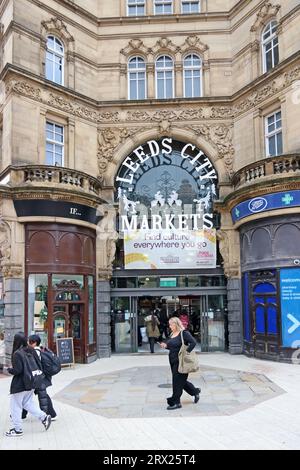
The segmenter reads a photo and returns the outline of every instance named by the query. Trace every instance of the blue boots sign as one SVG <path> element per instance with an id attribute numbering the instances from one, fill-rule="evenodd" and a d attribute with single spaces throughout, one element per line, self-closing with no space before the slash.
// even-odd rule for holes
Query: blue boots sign
<path id="1" fill-rule="evenodd" d="M 284 347 L 295 348 L 300 347 L 300 269 L 282 269 L 280 273 L 281 304 L 282 328 L 282 344 Z"/>

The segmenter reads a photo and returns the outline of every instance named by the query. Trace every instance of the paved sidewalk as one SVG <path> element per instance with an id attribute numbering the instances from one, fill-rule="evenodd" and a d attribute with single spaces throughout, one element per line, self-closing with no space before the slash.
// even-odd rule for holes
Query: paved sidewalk
<path id="1" fill-rule="evenodd" d="M 1 410 L 0 421 L 0 449 L 103 449 L 107 450 L 124 449 L 171 449 L 300 449 L 300 366 L 268 362 L 220 353 L 200 355 L 201 374 L 190 374 L 191 381 L 202 388 L 199 402 L 196 406 L 188 395 L 183 395 L 181 410 L 167 411 L 165 399 L 169 396 L 171 379 L 166 355 L 118 356 L 99 360 L 91 365 L 77 365 L 73 368 L 64 370 L 53 379 L 54 386 L 48 389 L 58 413 L 58 421 L 53 422 L 48 432 L 43 431 L 41 424 L 30 416 L 24 423 L 24 436 L 16 438 L 6 438 L 3 433 L 10 427 L 9 412 L 9 391 L 10 378 L 0 379 Z"/>

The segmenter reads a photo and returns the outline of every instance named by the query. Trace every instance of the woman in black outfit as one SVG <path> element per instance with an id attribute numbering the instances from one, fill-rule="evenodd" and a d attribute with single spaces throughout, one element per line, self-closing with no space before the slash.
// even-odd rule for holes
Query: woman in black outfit
<path id="1" fill-rule="evenodd" d="M 180 399 L 184 389 L 189 395 L 194 396 L 194 403 L 198 403 L 201 390 L 188 381 L 188 374 L 182 374 L 178 372 L 179 360 L 178 354 L 182 345 L 181 332 L 183 333 L 183 337 L 184 343 L 188 346 L 187 351 L 191 352 L 196 345 L 196 341 L 189 332 L 185 330 L 180 320 L 176 317 L 172 317 L 169 321 L 169 326 L 171 330 L 171 338 L 165 343 L 160 343 L 160 346 L 165 349 L 169 349 L 169 358 L 172 374 L 173 395 L 167 399 L 168 406 L 167 409 L 170 410 L 181 408 Z"/>

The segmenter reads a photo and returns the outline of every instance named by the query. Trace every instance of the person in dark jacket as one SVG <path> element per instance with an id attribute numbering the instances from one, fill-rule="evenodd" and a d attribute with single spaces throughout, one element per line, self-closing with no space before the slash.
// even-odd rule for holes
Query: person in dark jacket
<path id="1" fill-rule="evenodd" d="M 38 396 L 39 405 L 41 410 L 45 412 L 46 414 L 51 416 L 51 421 L 56 421 L 57 417 L 56 411 L 54 410 L 52 401 L 50 397 L 47 392 L 46 388 L 52 385 L 51 377 L 45 373 L 45 361 L 48 361 L 47 355 L 44 355 L 42 350 L 40 346 L 41 344 L 41 339 L 38 334 L 34 334 L 28 337 L 28 341 L 29 345 L 35 350 L 41 362 L 42 368 L 45 374 L 45 377 L 43 381 L 43 385 L 40 389 L 36 389 L 34 393 Z M 26 410 L 22 410 L 22 419 L 26 418 L 27 414 Z"/>
<path id="2" fill-rule="evenodd" d="M 11 398 L 10 405 L 10 414 L 14 427 L 5 434 L 9 437 L 14 437 L 23 435 L 22 426 L 22 409 L 26 410 L 35 417 L 41 421 L 46 430 L 48 430 L 51 424 L 51 417 L 37 407 L 33 399 L 34 390 L 28 390 L 24 383 L 25 353 L 33 356 L 38 368 L 41 369 L 41 364 L 35 351 L 27 345 L 27 339 L 23 332 L 15 334 L 14 338 L 12 356 L 12 367 L 6 370 L 13 376 L 10 389 Z"/>
<path id="3" fill-rule="evenodd" d="M 188 346 L 187 351 L 191 352 L 196 345 L 196 342 L 192 335 L 186 330 L 184 328 L 179 318 L 173 316 L 169 321 L 169 325 L 171 332 L 171 338 L 165 343 L 160 343 L 160 346 L 164 349 L 169 349 L 169 360 L 172 373 L 172 380 L 173 392 L 172 396 L 167 399 L 168 406 L 167 409 L 170 410 L 181 408 L 180 399 L 184 390 L 190 395 L 194 397 L 194 403 L 198 403 L 201 391 L 200 388 L 196 388 L 192 383 L 188 381 L 188 374 L 182 374 L 178 372 L 179 360 L 178 354 L 182 345 L 181 334 L 182 331 L 184 343 Z"/>

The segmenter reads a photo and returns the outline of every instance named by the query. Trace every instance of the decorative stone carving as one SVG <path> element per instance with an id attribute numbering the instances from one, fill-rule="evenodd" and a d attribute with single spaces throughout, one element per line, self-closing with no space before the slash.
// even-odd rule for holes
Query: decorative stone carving
<path id="1" fill-rule="evenodd" d="M 227 171 L 230 177 L 232 176 L 234 172 L 233 167 L 235 150 L 233 144 L 233 125 L 220 124 L 210 125 L 203 124 L 195 127 L 195 125 L 189 127 L 195 134 L 201 136 L 215 148 L 218 152 L 219 157 L 224 159 L 224 163 Z"/>
<path id="2" fill-rule="evenodd" d="M 211 116 L 209 116 L 213 119 L 219 118 L 222 119 L 231 119 L 233 116 L 233 112 L 231 107 L 229 106 L 227 107 L 212 107 L 211 110 Z"/>
<path id="3" fill-rule="evenodd" d="M 272 80 L 274 81 L 264 86 L 263 87 L 254 91 L 250 96 L 243 100 L 233 107 L 233 116 L 237 116 L 242 113 L 254 108 L 266 99 L 272 96 L 277 93 L 280 89 L 277 84 L 276 80 Z M 286 85 L 281 86 L 284 88 Z"/>
<path id="4" fill-rule="evenodd" d="M 23 267 L 20 265 L 8 264 L 2 266 L 2 271 L 3 277 L 7 279 L 11 279 L 22 278 L 23 276 Z"/>
<path id="5" fill-rule="evenodd" d="M 114 232 L 110 233 L 106 242 L 106 253 L 107 267 L 108 269 L 112 269 L 112 264 L 115 258 L 116 248 L 116 243 L 119 237 L 118 238 L 118 234 L 115 230 Z"/>
<path id="6" fill-rule="evenodd" d="M 127 58 L 131 55 L 134 54 L 140 53 L 145 56 L 146 56 L 150 53 L 150 49 L 145 46 L 142 40 L 135 38 L 136 39 L 131 39 L 128 44 L 125 48 L 121 49 L 120 53 Z"/>
<path id="7" fill-rule="evenodd" d="M 178 121 L 190 121 L 203 119 L 204 115 L 203 108 L 196 108 L 192 109 L 187 109 L 179 111 L 173 109 L 171 110 L 159 110 L 155 112 L 135 111 L 127 111 L 127 121 L 138 122 L 143 122 L 147 121 L 152 122 L 157 122 L 167 120 L 171 122 Z"/>
<path id="8" fill-rule="evenodd" d="M 59 37 L 60 37 L 67 43 L 74 42 L 74 38 L 69 32 L 66 26 L 62 20 L 56 17 L 57 18 L 51 18 L 50 20 L 46 21 L 42 21 L 42 35 L 45 36 L 50 33 L 57 33 Z"/>
<path id="9" fill-rule="evenodd" d="M 232 229 L 228 230 L 217 230 L 217 240 L 218 238 L 220 252 L 223 260 L 223 266 L 226 277 L 231 278 L 240 278 L 240 265 L 239 236 L 239 232 Z"/>
<path id="10" fill-rule="evenodd" d="M 192 50 L 196 52 L 198 52 L 202 55 L 209 49 L 208 45 L 207 45 L 203 43 L 202 42 L 198 36 L 195 35 L 187 37 L 184 43 L 181 47 L 180 49 L 182 53 L 186 53 L 188 50 Z"/>
<path id="11" fill-rule="evenodd" d="M 97 155 L 98 159 L 99 177 L 100 181 L 103 181 L 106 170 L 109 162 L 113 160 L 114 155 L 117 148 L 123 141 L 138 132 L 143 132 L 145 129 L 137 127 L 139 128 L 109 128 L 101 129 L 98 134 L 98 150 Z"/>
<path id="12" fill-rule="evenodd" d="M 100 281 L 109 281 L 111 279 L 112 275 L 112 270 L 108 268 L 99 268 L 98 271 L 97 280 Z"/>
<path id="13" fill-rule="evenodd" d="M 3 266 L 2 267 L 6 264 L 10 263 L 11 255 L 11 231 L 10 227 L 7 222 L 0 218 L 0 266 Z"/>
<path id="14" fill-rule="evenodd" d="M 35 87 L 24 81 L 23 81 L 12 80 L 7 83 L 6 88 L 6 93 L 7 97 L 10 93 L 14 92 L 33 99 L 37 101 L 41 101 L 41 91 L 39 88 Z"/>
<path id="15" fill-rule="evenodd" d="M 160 52 L 168 52 L 172 54 L 175 54 L 181 52 L 181 48 L 180 47 L 175 45 L 169 38 L 165 37 L 161 37 L 156 43 L 154 47 L 151 49 L 149 49 L 152 55 L 156 56 L 155 55 Z"/>
<path id="16" fill-rule="evenodd" d="M 255 22 L 252 26 L 251 28 L 251 32 L 255 32 L 264 25 L 265 25 L 268 20 L 276 16 L 281 7 L 281 5 L 277 4 L 278 5 L 274 5 L 270 2 L 265 2 L 263 6 L 262 6 L 257 14 Z"/>
<path id="17" fill-rule="evenodd" d="M 159 134 L 161 135 L 165 135 L 169 133 L 170 133 L 172 125 L 168 120 L 164 120 L 159 123 Z"/>

